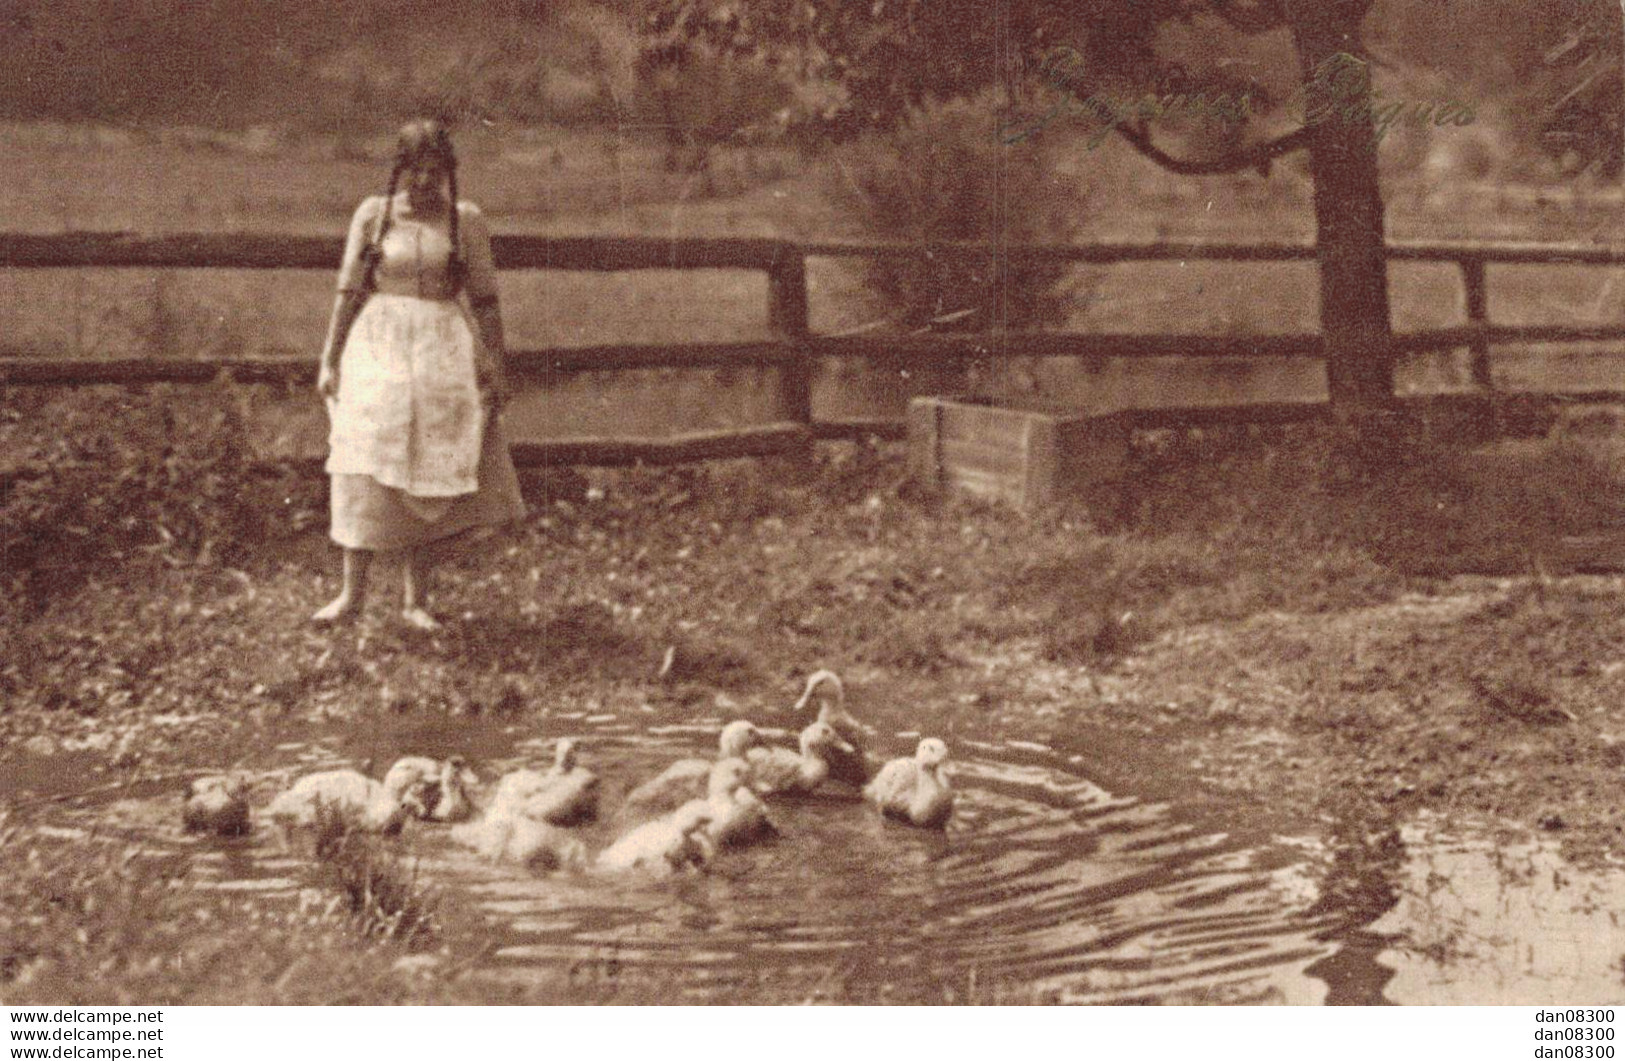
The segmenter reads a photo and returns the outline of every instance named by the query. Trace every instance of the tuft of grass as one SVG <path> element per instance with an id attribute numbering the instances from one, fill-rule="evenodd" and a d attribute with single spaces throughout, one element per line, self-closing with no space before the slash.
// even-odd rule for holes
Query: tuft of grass
<path id="1" fill-rule="evenodd" d="M 402 944 L 410 948 L 422 948 L 435 941 L 439 896 L 421 883 L 416 866 L 385 850 L 378 838 L 356 831 L 351 818 L 329 807 L 319 805 L 313 827 L 315 882 L 341 896 L 345 907 L 361 935 Z"/>

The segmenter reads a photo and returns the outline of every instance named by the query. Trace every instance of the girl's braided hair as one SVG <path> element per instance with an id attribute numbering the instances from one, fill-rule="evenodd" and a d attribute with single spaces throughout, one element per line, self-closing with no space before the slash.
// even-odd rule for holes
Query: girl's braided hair
<path id="1" fill-rule="evenodd" d="M 460 293 L 465 285 L 467 269 L 461 253 L 458 204 L 457 161 L 448 130 L 436 119 L 416 119 L 403 126 L 399 133 L 386 195 L 384 216 L 373 238 L 364 250 L 365 286 L 369 290 L 373 285 L 376 268 L 382 255 L 382 243 L 392 224 L 393 205 L 401 175 L 424 159 L 438 160 L 448 173 L 449 194 L 449 234 L 451 246 L 448 275 L 453 295 Z"/>

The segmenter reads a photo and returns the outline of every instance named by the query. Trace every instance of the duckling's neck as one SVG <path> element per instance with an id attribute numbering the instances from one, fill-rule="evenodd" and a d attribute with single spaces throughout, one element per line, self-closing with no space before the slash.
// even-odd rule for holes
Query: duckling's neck
<path id="1" fill-rule="evenodd" d="M 821 707 L 818 716 L 818 721 L 833 727 L 851 724 L 854 720 L 846 712 L 843 704 L 837 701 L 825 701 Z"/>

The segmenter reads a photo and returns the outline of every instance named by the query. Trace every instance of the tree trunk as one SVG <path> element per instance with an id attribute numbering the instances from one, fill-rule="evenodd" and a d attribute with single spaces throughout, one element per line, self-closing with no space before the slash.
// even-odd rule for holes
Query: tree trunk
<path id="1" fill-rule="evenodd" d="M 1312 176 L 1320 286 L 1320 324 L 1324 341 L 1329 398 L 1339 414 L 1389 405 L 1393 400 L 1394 358 L 1387 284 L 1384 209 L 1378 177 L 1376 144 L 1370 107 L 1369 72 L 1359 28 L 1369 0 L 1286 0 L 1285 5 L 1304 73 L 1307 117 L 1313 124 L 1309 163 Z"/>

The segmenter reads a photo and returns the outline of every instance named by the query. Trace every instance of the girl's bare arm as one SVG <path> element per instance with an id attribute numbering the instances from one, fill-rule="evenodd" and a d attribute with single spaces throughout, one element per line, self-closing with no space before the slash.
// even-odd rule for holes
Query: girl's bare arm
<path id="1" fill-rule="evenodd" d="M 336 296 L 326 339 L 322 349 L 318 377 L 318 388 L 326 398 L 336 398 L 338 383 L 339 360 L 350 330 L 365 301 L 365 293 L 352 290 L 342 290 Z"/>
<path id="2" fill-rule="evenodd" d="M 484 350 L 485 364 L 480 366 L 482 385 L 495 404 L 499 406 L 508 398 L 505 337 L 499 301 L 495 295 L 491 294 L 472 300 L 471 308 L 479 330 L 481 343 Z"/>

